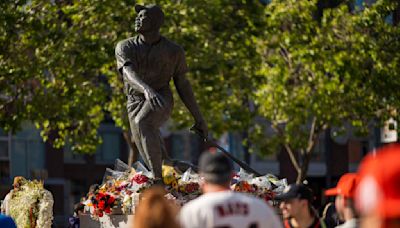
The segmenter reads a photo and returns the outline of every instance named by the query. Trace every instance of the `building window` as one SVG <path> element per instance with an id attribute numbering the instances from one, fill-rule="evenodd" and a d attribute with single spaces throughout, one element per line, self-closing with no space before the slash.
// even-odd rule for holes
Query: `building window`
<path id="1" fill-rule="evenodd" d="M 11 135 L 10 135 L 2 130 L 1 128 L 0 130 L 0 161 L 8 161 L 9 159 L 9 150 L 11 139 Z"/>
<path id="2" fill-rule="evenodd" d="M 108 124 L 102 124 L 99 130 L 100 137 L 102 138 L 102 144 L 98 146 L 95 157 L 96 157 L 96 162 L 101 163 L 112 163 L 116 160 L 115 159 L 119 158 L 121 150 L 122 130 L 119 128 L 110 123 L 106 123 Z"/>
<path id="3" fill-rule="evenodd" d="M 4 132 L 1 128 L 0 130 L 0 185 L 6 185 L 10 184 L 8 183 L 10 179 L 10 169 L 9 152 L 11 141 L 11 134 Z"/>
<path id="4" fill-rule="evenodd" d="M 5 137 L 6 133 L 2 132 L 0 137 L 1 157 L 0 161 L 9 161 L 8 164 L 9 178 L 16 176 L 23 176 L 29 178 L 31 178 L 33 174 L 39 171 L 44 169 L 45 157 L 45 147 L 41 137 L 38 129 L 36 129 L 34 125 L 28 122 L 24 122 L 22 126 L 22 130 L 14 135 L 9 134 L 8 137 Z M 6 169 L 2 169 L 1 173 L 6 173 Z"/>
<path id="5" fill-rule="evenodd" d="M 187 147 L 187 138 L 185 138 L 185 134 L 183 133 L 173 133 L 171 136 L 172 146 L 171 153 L 171 157 L 175 159 L 182 160 L 190 159 L 190 155 L 188 151 L 190 149 L 188 148 Z"/>

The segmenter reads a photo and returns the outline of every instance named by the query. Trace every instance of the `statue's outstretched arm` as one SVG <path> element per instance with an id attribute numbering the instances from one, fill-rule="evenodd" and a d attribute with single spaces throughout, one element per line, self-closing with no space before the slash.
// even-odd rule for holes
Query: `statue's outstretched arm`
<path id="1" fill-rule="evenodd" d="M 200 133 L 205 137 L 207 137 L 208 133 L 208 128 L 206 123 L 201 113 L 197 103 L 195 99 L 193 91 L 190 83 L 187 79 L 184 74 L 179 74 L 181 75 L 176 75 L 174 78 L 174 83 L 178 93 L 180 97 L 184 104 L 195 119 L 195 125 L 192 127 Z"/>

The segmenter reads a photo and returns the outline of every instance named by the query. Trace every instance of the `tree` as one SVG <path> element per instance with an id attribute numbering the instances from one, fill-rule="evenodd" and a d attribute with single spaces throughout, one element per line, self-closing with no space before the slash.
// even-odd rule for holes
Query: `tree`
<path id="1" fill-rule="evenodd" d="M 103 119 L 102 104 L 105 98 L 104 87 L 99 82 L 98 74 L 99 70 L 98 63 L 95 58 L 87 58 L 91 53 L 80 52 L 89 48 L 96 48 L 96 43 L 80 31 L 73 30 L 74 19 L 66 18 L 61 9 L 61 5 L 43 1 L 7 1 L 1 3 L 2 17 L 1 41 L 2 47 L 0 59 L 1 63 L 0 70 L 2 76 L 0 83 L 2 99 L 0 116 L 2 129 L 14 131 L 18 130 L 22 121 L 29 120 L 33 122 L 42 130 L 41 134 L 44 140 L 47 140 L 52 132 L 51 142 L 56 146 L 62 146 L 66 138 L 74 142 L 72 147 L 77 151 L 94 151 L 100 140 L 97 134 L 97 127 Z M 81 42 L 75 42 L 79 36 Z"/>
<path id="2" fill-rule="evenodd" d="M 397 79 L 400 75 L 400 52 L 399 27 L 394 27 L 384 21 L 386 16 L 396 8 L 394 2 L 381 0 L 362 11 L 357 10 L 351 11 L 347 4 L 341 4 L 336 8 L 324 10 L 322 19 L 316 20 L 317 1 L 304 1 L 287 0 L 283 1 L 273 1 L 266 9 L 266 32 L 259 40 L 259 52 L 264 60 L 258 73 L 263 76 L 263 80 L 257 88 L 255 99 L 260 115 L 268 121 L 275 134 L 266 139 L 265 146 L 272 150 L 277 150 L 281 145 L 286 150 L 298 174 L 296 182 L 300 183 L 305 179 L 312 152 L 319 135 L 328 128 L 333 126 L 342 127 L 347 120 L 361 132 L 365 132 L 372 120 L 379 122 L 387 119 L 393 109 L 399 109 L 399 94 L 397 89 L 400 85 Z M 255 133 L 261 136 L 267 126 L 258 124 Z"/>

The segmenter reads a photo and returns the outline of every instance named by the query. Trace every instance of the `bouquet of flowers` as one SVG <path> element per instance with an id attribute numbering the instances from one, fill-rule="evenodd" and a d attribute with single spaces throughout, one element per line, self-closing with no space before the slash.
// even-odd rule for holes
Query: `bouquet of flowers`
<path id="1" fill-rule="evenodd" d="M 53 217 L 53 207 L 54 201 L 51 193 L 43 187 L 43 183 L 36 180 L 31 181 L 23 179 L 20 183 L 18 189 L 12 190 L 10 200 L 8 204 L 10 205 L 9 211 L 11 216 L 15 221 L 18 227 L 27 228 L 33 228 L 37 227 L 44 228 L 50 228 L 52 223 Z"/>
<path id="2" fill-rule="evenodd" d="M 165 184 L 169 186 L 176 191 L 178 190 L 178 180 L 179 180 L 181 176 L 177 170 L 174 167 L 166 165 L 163 165 L 162 168 L 162 172 L 163 180 L 164 184 Z"/>
<path id="3" fill-rule="evenodd" d="M 280 180 L 272 174 L 268 174 L 263 176 L 258 177 L 254 177 L 254 175 L 248 173 L 241 169 L 234 177 L 234 183 L 230 188 L 235 191 L 248 193 L 256 196 L 263 199 L 268 202 L 269 202 L 273 205 L 275 205 L 274 199 L 275 195 L 281 193 L 287 185 L 286 179 L 282 179 Z"/>
<path id="4" fill-rule="evenodd" d="M 190 167 L 188 170 L 184 172 L 178 184 L 179 184 L 179 191 L 183 193 L 199 195 L 200 193 L 200 189 L 199 182 L 200 178 L 198 174 L 194 172 L 193 171 Z"/>
<path id="5" fill-rule="evenodd" d="M 107 193 L 103 193 L 99 192 L 93 197 L 92 196 L 91 202 L 93 206 L 94 210 L 94 215 L 96 215 L 100 217 L 102 217 L 104 213 L 110 214 L 111 213 L 111 209 L 114 205 L 115 201 L 115 197 Z"/>
<path id="6" fill-rule="evenodd" d="M 153 184 L 153 179 L 151 173 L 140 163 L 135 163 L 133 168 L 128 166 L 117 158 L 114 169 L 107 168 L 103 180 L 103 182 L 95 192 L 88 194 L 87 199 L 82 203 L 86 206 L 85 210 L 89 212 L 93 218 L 97 219 L 105 214 L 110 214 L 117 211 L 128 214 L 134 212 L 134 206 L 137 202 L 139 193 Z"/>

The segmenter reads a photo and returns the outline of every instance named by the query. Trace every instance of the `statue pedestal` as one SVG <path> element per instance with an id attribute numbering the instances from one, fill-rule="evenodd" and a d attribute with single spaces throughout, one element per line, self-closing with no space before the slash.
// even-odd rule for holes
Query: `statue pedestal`
<path id="1" fill-rule="evenodd" d="M 97 220 L 92 219 L 90 215 L 82 215 L 78 218 L 80 218 L 80 227 L 83 228 L 131 228 L 133 227 L 133 223 L 134 215 L 105 215 Z"/>

